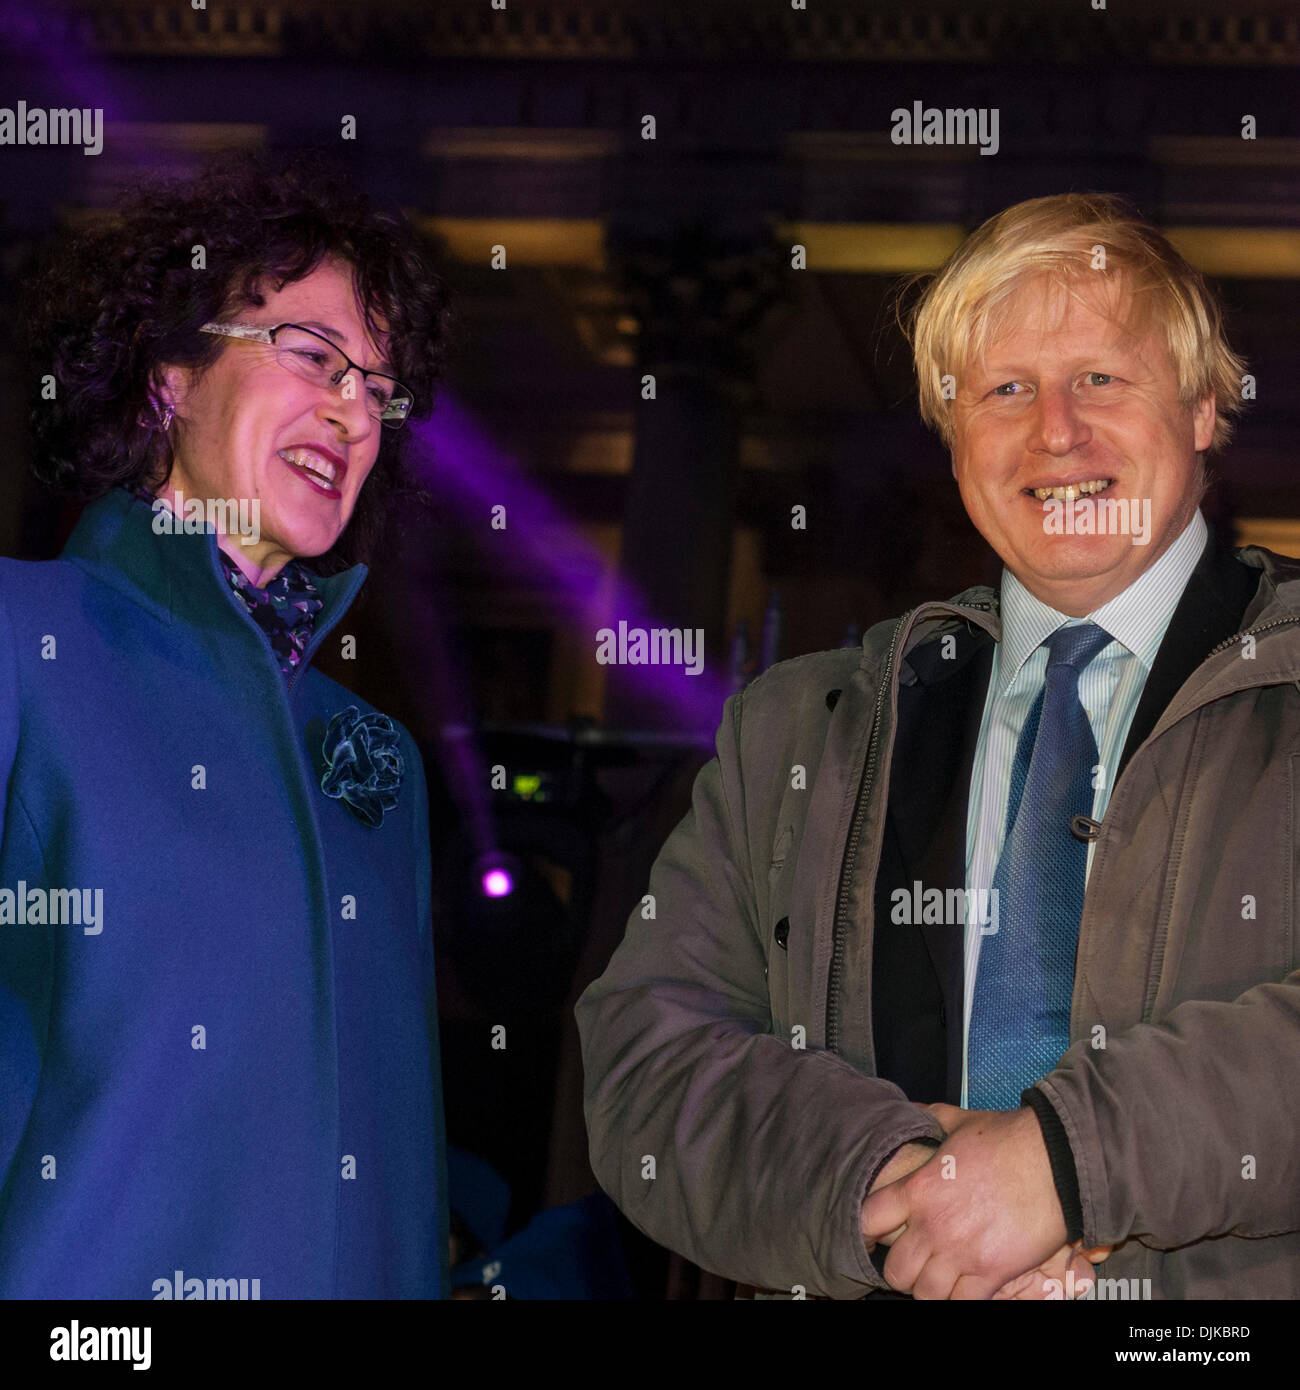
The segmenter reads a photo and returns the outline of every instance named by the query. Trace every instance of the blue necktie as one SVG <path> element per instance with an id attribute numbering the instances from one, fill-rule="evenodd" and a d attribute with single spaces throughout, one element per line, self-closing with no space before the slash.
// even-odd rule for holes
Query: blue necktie
<path id="1" fill-rule="evenodd" d="M 1073 836 L 1069 824 L 1075 814 L 1091 815 L 1094 793 L 1092 771 L 1098 760 L 1097 746 L 1078 694 L 1078 676 L 1112 639 L 1108 633 L 1092 623 L 1058 628 L 1044 643 L 1049 653 L 1045 681 L 1022 730 L 1013 765 L 1004 844 L 992 883 L 998 905 L 998 930 L 981 937 L 968 1040 L 968 1108 L 1019 1109 L 1021 1092 L 1052 1070 L 1067 1047 L 1077 939 L 1085 888 L 1087 845 Z"/>

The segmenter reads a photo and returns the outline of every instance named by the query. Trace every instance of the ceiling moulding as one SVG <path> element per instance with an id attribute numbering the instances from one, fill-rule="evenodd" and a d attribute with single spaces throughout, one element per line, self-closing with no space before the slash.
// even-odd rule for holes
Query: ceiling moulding
<path id="1" fill-rule="evenodd" d="M 132 3 L 128 0 L 106 0 L 105 4 L 84 0 L 46 0 L 40 15 L 41 24 L 62 28 L 68 47 L 121 56 L 274 57 L 286 53 L 282 29 L 287 16 L 304 6 L 279 3 L 231 3 L 227 0 L 207 0 L 205 8 L 196 10 L 189 0 L 166 0 L 162 3 Z M 4 33 L 0 26 L 0 46 L 4 46 Z"/>
<path id="2" fill-rule="evenodd" d="M 1167 227 L 1162 229 L 1166 237 L 1186 260 L 1205 274 L 1229 278 L 1300 279 L 1300 231 L 1282 228 L 1236 227 Z"/>
<path id="3" fill-rule="evenodd" d="M 662 0 L 511 0 L 504 10 L 493 10 L 489 0 L 282 0 L 211 0 L 197 12 L 188 0 L 46 0 L 23 17 L 50 37 L 105 52 L 136 55 L 270 56 L 314 52 L 370 58 L 475 56 L 497 59 L 674 59 L 981 63 L 993 61 L 1076 63 L 1107 59 L 1181 65 L 1300 65 L 1300 19 L 1291 0 L 1246 0 L 1238 14 L 1225 16 L 1216 0 L 1124 0 L 1101 12 L 1084 4 L 1029 6 L 1022 0 L 870 0 L 809 0 L 806 10 L 733 0 L 665 5 Z"/>
<path id="4" fill-rule="evenodd" d="M 441 239 L 450 254 L 460 261 L 486 268 L 490 266 L 493 246 L 500 245 L 506 249 L 507 266 L 575 267 L 605 273 L 604 223 L 597 219 L 564 219 L 488 217 L 476 218 L 441 217 L 413 214 L 413 219 L 420 228 Z"/>
<path id="5" fill-rule="evenodd" d="M 800 244 L 806 248 L 808 269 L 815 272 L 901 273 L 938 268 L 961 243 L 968 230 L 955 224 L 795 222 L 781 227 L 777 234 L 791 245 Z"/>
<path id="6" fill-rule="evenodd" d="M 968 230 L 957 224 L 934 223 L 796 222 L 781 225 L 776 232 L 783 244 L 805 246 L 810 272 L 898 274 L 937 269 L 962 242 Z M 433 217 L 415 214 L 416 223 L 442 240 L 453 257 L 468 264 L 490 266 L 493 245 L 505 246 L 508 265 L 581 268 L 603 275 L 606 269 L 604 226 L 600 219 L 484 218 Z M 1300 231 L 1285 228 L 1175 226 L 1162 229 L 1175 248 L 1203 273 L 1230 278 L 1300 279 Z"/>
<path id="7" fill-rule="evenodd" d="M 1202 169 L 1209 165 L 1230 168 L 1236 166 L 1261 166 L 1293 169 L 1300 166 L 1300 139 L 1292 138 L 1264 137 L 1246 140 L 1237 135 L 1224 137 L 1196 136 L 1153 136 L 1148 143 L 1149 156 L 1157 163 L 1168 166 L 1189 166 Z"/>
<path id="8" fill-rule="evenodd" d="M 255 149 L 266 145 L 269 129 L 265 124 L 108 121 L 105 126 L 106 150 L 113 147 L 134 151 L 203 155 L 227 149 Z"/>
<path id="9" fill-rule="evenodd" d="M 805 245 L 809 271 L 898 274 L 939 268 L 965 237 L 967 228 L 946 224 L 860 223 L 823 223 L 801 222 L 786 225 L 781 233 L 792 244 Z M 1161 228 L 1168 239 L 1191 264 L 1207 274 L 1231 278 L 1300 279 L 1300 231 L 1283 228 L 1253 227 L 1178 227 Z"/>
<path id="10" fill-rule="evenodd" d="M 621 153 L 624 141 L 620 132 L 561 128 L 511 128 L 491 128 L 439 129 L 431 131 L 423 141 L 422 154 L 430 160 L 474 159 L 485 160 L 557 161 L 565 162 L 604 158 Z"/>
<path id="11" fill-rule="evenodd" d="M 925 163 L 967 164 L 971 162 L 972 149 L 968 146 L 946 145 L 908 145 L 904 151 L 891 139 L 888 131 L 794 131 L 781 141 L 782 156 L 795 164 L 883 163 L 897 166 L 903 158 L 908 164 Z"/>

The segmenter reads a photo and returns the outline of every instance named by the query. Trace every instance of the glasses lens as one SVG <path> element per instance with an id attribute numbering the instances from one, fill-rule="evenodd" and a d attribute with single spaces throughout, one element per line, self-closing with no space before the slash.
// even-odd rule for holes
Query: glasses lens
<path id="1" fill-rule="evenodd" d="M 280 362 L 295 373 L 316 384 L 335 384 L 350 369 L 347 358 L 332 344 L 311 332 L 290 325 L 280 329 L 276 335 L 275 344 Z M 413 399 L 407 389 L 386 376 L 370 374 L 364 377 L 364 392 L 366 408 L 371 417 L 392 428 L 401 427 L 413 406 Z"/>
<path id="2" fill-rule="evenodd" d="M 278 331 L 275 337 L 277 355 L 282 364 L 309 380 L 322 383 L 346 369 L 346 360 L 339 351 L 325 340 L 307 331 L 287 325 Z"/>
<path id="3" fill-rule="evenodd" d="M 382 423 L 392 428 L 398 428 L 404 423 L 413 407 L 413 398 L 406 388 L 396 383 L 385 383 L 391 388 L 386 409 L 379 417 Z"/>

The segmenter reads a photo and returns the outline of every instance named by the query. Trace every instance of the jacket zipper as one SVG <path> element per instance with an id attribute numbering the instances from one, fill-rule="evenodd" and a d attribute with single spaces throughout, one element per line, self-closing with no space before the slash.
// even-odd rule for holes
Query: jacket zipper
<path id="1" fill-rule="evenodd" d="M 826 1025 L 826 1047 L 831 1052 L 837 1051 L 838 1035 L 837 991 L 847 925 L 847 888 L 855 864 L 861 832 L 874 779 L 879 728 L 885 697 L 891 686 L 893 662 L 901 634 L 917 609 L 905 613 L 895 627 L 878 690 L 868 754 L 855 805 L 848 842 L 842 864 L 832 925 L 832 956 L 828 982 Z M 970 600 L 959 606 L 990 612 L 996 607 L 992 601 Z"/>
<path id="2" fill-rule="evenodd" d="M 1298 621 L 1296 616 L 1275 619 L 1258 627 L 1243 630 L 1226 639 L 1208 654 L 1206 660 L 1240 641 L 1243 637 L 1268 630 L 1268 629 Z"/>
<path id="3" fill-rule="evenodd" d="M 829 1051 L 836 1052 L 838 1037 L 837 984 L 842 962 L 847 916 L 846 887 L 851 878 L 875 769 L 879 729 L 885 697 L 892 682 L 892 670 L 895 653 L 900 637 L 914 610 L 908 610 L 895 626 L 878 690 L 867 759 L 856 799 L 849 837 L 841 868 L 832 927 L 832 954 L 827 996 L 826 1045 Z"/>

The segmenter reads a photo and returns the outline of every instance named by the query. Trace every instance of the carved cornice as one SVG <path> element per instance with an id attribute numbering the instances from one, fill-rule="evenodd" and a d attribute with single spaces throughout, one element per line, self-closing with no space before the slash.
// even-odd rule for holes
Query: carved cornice
<path id="1" fill-rule="evenodd" d="M 1212 0 L 1114 0 L 1112 8 L 1097 11 L 1081 1 L 1069 11 L 1029 0 L 960 0 L 811 0 L 799 11 L 786 0 L 507 0 L 504 10 L 478 0 L 211 0 L 199 11 L 187 0 L 46 0 L 19 5 L 10 0 L 0 10 L 0 48 L 10 51 L 32 43 L 124 56 L 267 56 L 332 55 L 394 65 L 429 58 L 636 60 L 793 60 L 803 62 L 942 63 L 1125 61 L 1160 65 L 1259 66 L 1300 65 L 1300 17 L 1290 0 L 1252 0 L 1243 10 Z"/>

